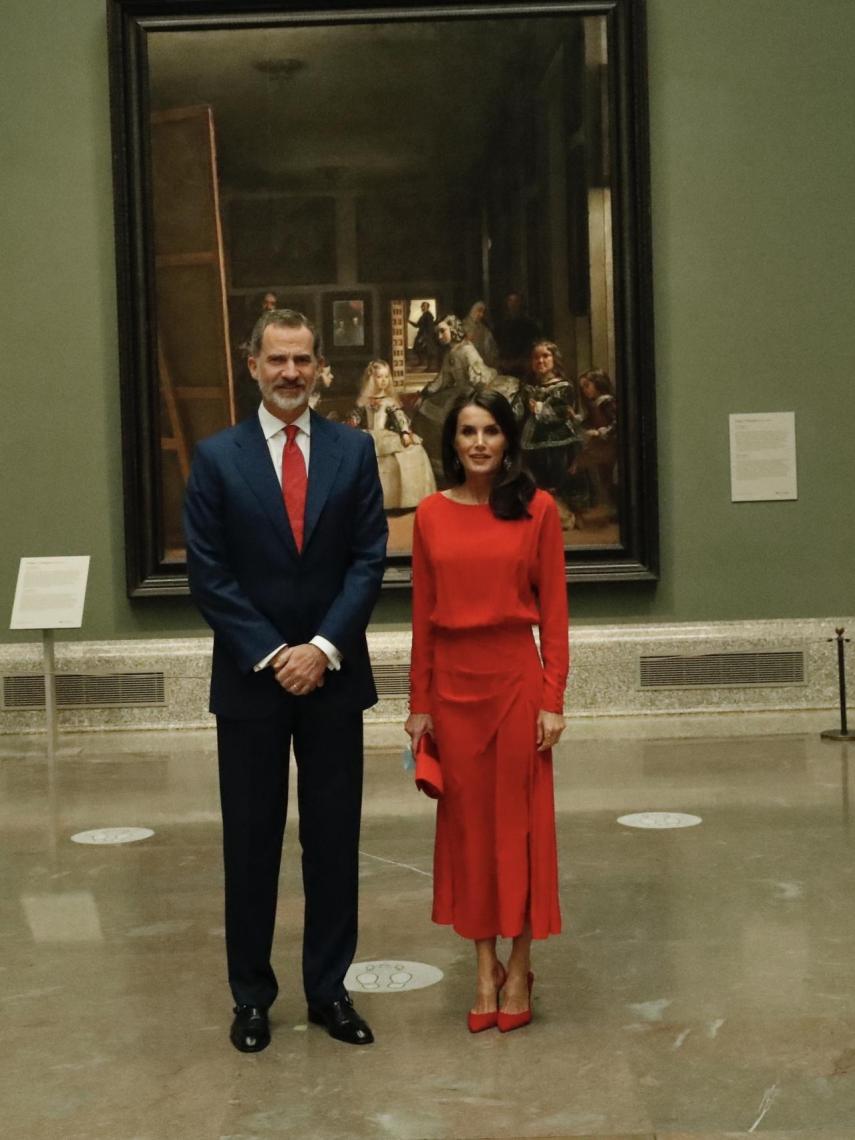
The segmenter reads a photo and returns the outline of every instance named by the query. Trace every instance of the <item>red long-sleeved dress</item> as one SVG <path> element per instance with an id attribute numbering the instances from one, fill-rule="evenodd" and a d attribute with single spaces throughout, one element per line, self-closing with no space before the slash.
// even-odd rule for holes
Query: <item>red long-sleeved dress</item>
<path id="1" fill-rule="evenodd" d="M 536 751 L 537 714 L 540 709 L 561 713 L 568 668 L 568 620 L 562 532 L 555 502 L 539 489 L 528 507 L 532 518 L 497 520 L 489 507 L 457 503 L 438 492 L 421 501 L 416 514 L 413 545 L 413 638 L 410 711 L 432 714 L 445 791 L 438 804 L 435 848 L 433 920 L 470 939 L 519 936 L 528 918 L 535 939 L 560 932 L 560 921 L 551 752 Z M 539 626 L 541 651 L 539 657 L 531 628 Z"/>

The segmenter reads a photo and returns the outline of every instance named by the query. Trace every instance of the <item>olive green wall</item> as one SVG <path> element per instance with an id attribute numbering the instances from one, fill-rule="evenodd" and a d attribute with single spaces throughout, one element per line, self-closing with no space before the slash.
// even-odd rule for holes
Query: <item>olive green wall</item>
<path id="1" fill-rule="evenodd" d="M 855 601 L 852 488 L 855 474 L 855 300 L 853 296 L 855 149 L 855 3 L 838 0 L 649 0 L 648 15 L 662 558 L 661 583 L 576 587 L 571 603 L 578 621 L 679 621 L 851 614 Z M 186 599 L 128 602 L 123 585 L 122 502 L 105 19 L 103 0 L 15 0 L 4 6 L 0 56 L 2 261 L 2 542 L 0 600 L 10 607 L 19 556 L 90 552 L 93 557 L 84 638 L 102 638 L 200 632 L 202 626 Z M 727 413 L 770 410 L 796 411 L 800 499 L 792 503 L 730 504 Z M 407 595 L 383 599 L 375 617 L 386 627 L 407 624 Z"/>

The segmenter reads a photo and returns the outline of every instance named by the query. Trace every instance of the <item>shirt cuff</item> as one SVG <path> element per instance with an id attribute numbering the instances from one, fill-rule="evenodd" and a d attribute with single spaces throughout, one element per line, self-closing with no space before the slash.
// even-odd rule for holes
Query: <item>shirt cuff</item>
<path id="1" fill-rule="evenodd" d="M 283 643 L 253 667 L 253 671 L 257 672 L 261 671 L 269 665 L 273 659 L 282 649 L 287 648 L 287 643 Z"/>
<path id="2" fill-rule="evenodd" d="M 310 640 L 310 644 L 316 645 L 324 653 L 328 660 L 328 669 L 332 671 L 340 671 L 342 658 L 340 653 L 334 645 L 325 638 L 317 634 Z"/>

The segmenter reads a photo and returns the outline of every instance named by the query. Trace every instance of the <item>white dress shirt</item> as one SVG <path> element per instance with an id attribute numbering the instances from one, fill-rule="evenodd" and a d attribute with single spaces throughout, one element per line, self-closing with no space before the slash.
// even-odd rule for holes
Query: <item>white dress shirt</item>
<path id="1" fill-rule="evenodd" d="M 277 478 L 281 487 L 282 475 L 282 459 L 286 441 L 285 424 L 270 412 L 261 404 L 258 411 L 258 416 Z M 295 442 L 302 452 L 308 473 L 309 467 L 311 440 L 311 421 L 310 410 L 308 406 L 304 411 L 293 423 L 298 429 Z M 341 654 L 331 642 L 319 635 L 315 635 L 310 642 L 320 648 L 327 658 L 329 670 L 340 670 Z M 287 647 L 287 643 L 283 643 L 254 667 L 255 672 L 264 669 L 281 650 Z"/>

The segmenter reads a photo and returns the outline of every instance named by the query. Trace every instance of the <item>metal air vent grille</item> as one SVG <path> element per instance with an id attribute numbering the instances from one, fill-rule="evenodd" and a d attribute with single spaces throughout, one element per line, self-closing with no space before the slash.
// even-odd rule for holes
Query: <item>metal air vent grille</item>
<path id="1" fill-rule="evenodd" d="M 640 656 L 640 689 L 667 689 L 707 687 L 805 685 L 805 663 L 803 650 L 779 650 L 775 651 L 751 651 L 693 655 Z"/>
<path id="2" fill-rule="evenodd" d="M 379 698 L 407 698 L 409 694 L 409 664 L 373 664 L 373 671 Z"/>
<path id="3" fill-rule="evenodd" d="M 62 708 L 120 707 L 165 705 L 164 673 L 159 672 L 147 673 L 81 674 L 56 674 L 57 707 Z M 40 674 L 4 675 L 2 689 L 2 709 L 7 710 L 43 709 L 45 705 L 45 689 L 44 676 Z"/>

